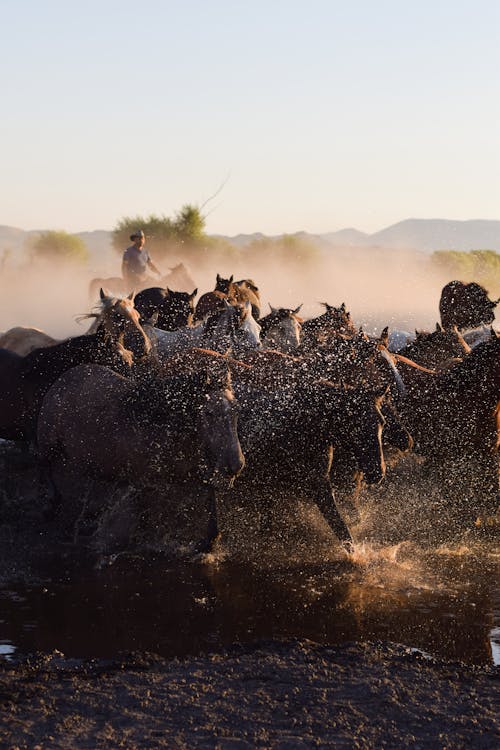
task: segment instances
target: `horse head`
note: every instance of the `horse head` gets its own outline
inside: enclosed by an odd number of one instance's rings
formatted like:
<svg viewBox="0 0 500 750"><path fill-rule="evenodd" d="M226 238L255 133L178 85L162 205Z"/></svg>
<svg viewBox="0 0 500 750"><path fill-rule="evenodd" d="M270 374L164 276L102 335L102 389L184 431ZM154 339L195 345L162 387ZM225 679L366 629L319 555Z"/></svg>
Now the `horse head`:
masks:
<svg viewBox="0 0 500 750"><path fill-rule="evenodd" d="M298 315L303 304L294 309L280 308L274 308L270 305L271 313L260 320L262 341L266 348L274 349L286 353L291 353L297 350L300 345L300 339L303 319Z"/></svg>
<svg viewBox="0 0 500 750"><path fill-rule="evenodd" d="M190 325L192 322L195 309L194 304L194 300L198 292L197 288L190 293L179 291L173 291L167 287L167 294L163 303L159 308L159 312L158 327L167 330L175 330Z"/></svg>
<svg viewBox="0 0 500 750"><path fill-rule="evenodd" d="M231 291L233 282L233 275L228 279L224 279L217 273L216 279L216 283L214 291L221 292L227 295L229 295Z"/></svg>
<svg viewBox="0 0 500 750"><path fill-rule="evenodd" d="M114 297L107 294L105 290L101 288L100 293L100 312L96 314L97 322L97 330L101 336L114 344L125 359L131 364L130 354L135 358L141 358L149 355L151 348L151 343L140 323L140 315L134 304L134 291L126 297Z"/></svg>
<svg viewBox="0 0 500 750"><path fill-rule="evenodd" d="M199 381L197 432L202 451L202 471L204 480L216 487L229 485L242 470L245 463L237 432L237 403L232 390L230 375L227 366L224 362L219 371L212 366L209 372L200 376Z"/></svg>

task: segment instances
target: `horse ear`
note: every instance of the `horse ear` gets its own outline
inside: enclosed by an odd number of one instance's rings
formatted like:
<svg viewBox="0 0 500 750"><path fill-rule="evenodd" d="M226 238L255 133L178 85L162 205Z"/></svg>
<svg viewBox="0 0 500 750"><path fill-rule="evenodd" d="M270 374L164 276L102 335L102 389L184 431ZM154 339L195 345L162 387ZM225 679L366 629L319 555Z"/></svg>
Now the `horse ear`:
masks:
<svg viewBox="0 0 500 750"><path fill-rule="evenodd" d="M271 312L276 312L277 308L275 308L270 304L272 303L268 303L270 308Z"/></svg>
<svg viewBox="0 0 500 750"><path fill-rule="evenodd" d="M232 283L233 281L234 275L231 275L230 279L229 277L229 283Z"/></svg>
<svg viewBox="0 0 500 750"><path fill-rule="evenodd" d="M134 290L130 292L130 293L127 297L128 300L133 301L135 296L135 292Z"/></svg>
<svg viewBox="0 0 500 750"><path fill-rule="evenodd" d="M345 302L342 302L341 306L340 307L341 312L345 312L346 308Z"/></svg>
<svg viewBox="0 0 500 750"><path fill-rule="evenodd" d="M390 326L386 326L382 331L379 338L379 342L388 349L389 337L388 331Z"/></svg>
<svg viewBox="0 0 500 750"><path fill-rule="evenodd" d="M166 289L167 293L167 296L170 296L171 292L171 291L167 285Z"/></svg>
<svg viewBox="0 0 500 750"><path fill-rule="evenodd" d="M198 292L198 288L197 288L189 295L189 299L191 300L195 298Z"/></svg>
<svg viewBox="0 0 500 750"><path fill-rule="evenodd" d="M499 338L499 336L493 327L492 325L490 328L490 336L493 338Z"/></svg>
<svg viewBox="0 0 500 750"><path fill-rule="evenodd" d="M444 330L440 323L438 321L436 324L436 332L443 332Z"/></svg>
<svg viewBox="0 0 500 750"><path fill-rule="evenodd" d="M108 296L107 292L101 287L100 290L100 299L103 300L107 298Z"/></svg>
<svg viewBox="0 0 500 750"><path fill-rule="evenodd" d="M218 282L220 282L221 278L219 274L220 273L217 273L216 280Z"/></svg>
<svg viewBox="0 0 500 750"><path fill-rule="evenodd" d="M301 309L303 305L303 303L301 303L298 307L291 311L295 315L297 315Z"/></svg>

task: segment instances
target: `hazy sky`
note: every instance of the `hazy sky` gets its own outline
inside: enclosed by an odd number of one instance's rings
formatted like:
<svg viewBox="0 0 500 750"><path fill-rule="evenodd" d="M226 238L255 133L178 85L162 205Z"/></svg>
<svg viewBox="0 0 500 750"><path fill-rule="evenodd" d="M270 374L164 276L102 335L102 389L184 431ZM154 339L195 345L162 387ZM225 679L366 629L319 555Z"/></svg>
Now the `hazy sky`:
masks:
<svg viewBox="0 0 500 750"><path fill-rule="evenodd" d="M202 204L228 178L219 196L207 205L209 233L325 231L351 226L371 232L405 218L500 219L500 3L496 0L255 0L244 2L237 0L104 0L76 3L63 0L0 0L2 81L0 223L28 229L57 228L69 230L110 229L123 215L156 213L172 215L186 202Z"/></svg>

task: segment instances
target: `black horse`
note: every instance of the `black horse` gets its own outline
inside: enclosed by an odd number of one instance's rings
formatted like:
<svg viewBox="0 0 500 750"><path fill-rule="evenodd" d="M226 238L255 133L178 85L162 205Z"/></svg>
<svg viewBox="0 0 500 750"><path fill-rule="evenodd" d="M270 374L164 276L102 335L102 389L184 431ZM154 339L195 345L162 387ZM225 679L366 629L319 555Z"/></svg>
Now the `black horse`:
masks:
<svg viewBox="0 0 500 750"><path fill-rule="evenodd" d="M157 316L155 326L160 329L168 331L173 331L191 324L194 312L194 299L199 291L195 289L192 293L173 291L168 288L152 287L143 290L135 296L135 307L140 312L141 320L148 321Z"/></svg>
<svg viewBox="0 0 500 750"><path fill-rule="evenodd" d="M79 364L94 363L105 365L125 375L130 374L133 362L149 355L151 344L139 322L139 314L134 308L132 299L110 298L102 294L103 311L97 316L96 333L67 339L53 346L36 349L24 357L0 348L0 437L11 440L31 441L35 438L37 418L44 397L49 388L63 373Z"/></svg>

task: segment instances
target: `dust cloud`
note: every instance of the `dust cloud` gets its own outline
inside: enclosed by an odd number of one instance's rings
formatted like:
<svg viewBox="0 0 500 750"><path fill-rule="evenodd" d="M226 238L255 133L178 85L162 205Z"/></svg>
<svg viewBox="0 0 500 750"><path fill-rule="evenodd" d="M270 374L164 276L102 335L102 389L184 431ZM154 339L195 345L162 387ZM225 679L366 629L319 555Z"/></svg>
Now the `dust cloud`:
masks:
<svg viewBox="0 0 500 750"><path fill-rule="evenodd" d="M422 253L371 248L337 248L304 262L277 260L269 249L269 258L254 263L242 249L237 260L214 256L213 263L208 257L201 266L182 258L174 257L157 264L163 270L183 260L200 293L214 289L217 272L226 278L233 274L235 279L252 278L260 289L263 316L269 311L269 305L294 308L303 303L301 314L306 318L322 313L322 301L337 306L344 301L355 323L371 334L388 324L391 329L432 329L439 318L438 305L441 287L449 280L436 275L428 256ZM15 265L5 264L0 273L0 290L2 302L0 321L0 332L15 326L37 327L57 339L86 332L87 322L78 324L74 318L91 310L98 300L89 298L89 283L95 277L120 276L120 257L111 253L92 268L72 265L51 265L26 261ZM152 278L152 285L158 285L157 278Z"/></svg>

